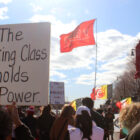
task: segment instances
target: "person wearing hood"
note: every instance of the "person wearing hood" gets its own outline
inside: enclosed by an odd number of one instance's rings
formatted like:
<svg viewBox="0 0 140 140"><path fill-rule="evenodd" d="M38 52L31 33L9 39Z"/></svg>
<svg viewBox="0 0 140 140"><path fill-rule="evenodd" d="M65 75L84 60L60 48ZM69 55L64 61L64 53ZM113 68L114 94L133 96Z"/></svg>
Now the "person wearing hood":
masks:
<svg viewBox="0 0 140 140"><path fill-rule="evenodd" d="M102 128L98 127L94 121L92 121L90 110L88 107L84 106L80 106L80 108L79 106L76 112L75 121L75 127L70 126L68 129L69 130L70 140L103 140L104 134L104 130Z"/></svg>

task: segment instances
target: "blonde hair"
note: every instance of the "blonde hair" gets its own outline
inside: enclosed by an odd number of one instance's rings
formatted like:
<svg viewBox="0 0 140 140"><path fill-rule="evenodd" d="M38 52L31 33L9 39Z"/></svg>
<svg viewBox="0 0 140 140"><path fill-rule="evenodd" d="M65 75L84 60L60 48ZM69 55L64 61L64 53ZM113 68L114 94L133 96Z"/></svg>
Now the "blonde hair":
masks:
<svg viewBox="0 0 140 140"><path fill-rule="evenodd" d="M119 120L120 120L121 127L124 127L128 129L129 132L139 121L140 123L140 102L138 103L133 103L121 109L120 114Z"/></svg>

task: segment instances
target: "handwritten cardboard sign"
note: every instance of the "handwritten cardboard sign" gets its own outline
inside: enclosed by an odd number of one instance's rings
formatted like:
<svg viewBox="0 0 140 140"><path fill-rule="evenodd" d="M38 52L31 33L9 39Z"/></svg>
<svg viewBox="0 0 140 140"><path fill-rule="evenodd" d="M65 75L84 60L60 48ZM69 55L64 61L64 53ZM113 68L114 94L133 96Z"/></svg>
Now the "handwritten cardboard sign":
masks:
<svg viewBox="0 0 140 140"><path fill-rule="evenodd" d="M64 96L64 82L50 82L50 104L64 104L65 101Z"/></svg>
<svg viewBox="0 0 140 140"><path fill-rule="evenodd" d="M19 105L46 105L48 102L48 98L49 76L49 67L50 45L50 23L30 23L28 24L23 24L1 25L0 28L0 104L3 105L11 104L14 100Z"/></svg>

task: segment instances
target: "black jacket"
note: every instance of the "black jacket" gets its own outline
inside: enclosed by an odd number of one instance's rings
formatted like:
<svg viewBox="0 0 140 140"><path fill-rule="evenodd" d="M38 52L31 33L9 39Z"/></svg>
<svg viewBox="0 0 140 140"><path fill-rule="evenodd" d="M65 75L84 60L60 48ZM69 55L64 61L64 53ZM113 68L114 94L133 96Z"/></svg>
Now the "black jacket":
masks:
<svg viewBox="0 0 140 140"><path fill-rule="evenodd" d="M37 128L39 131L39 139L42 140L50 140L50 131L54 121L55 121L55 117L50 113L43 115L38 118L37 121Z"/></svg>
<svg viewBox="0 0 140 140"><path fill-rule="evenodd" d="M21 125L15 129L15 134L16 140L35 140L30 131L28 127L24 125Z"/></svg>
<svg viewBox="0 0 140 140"><path fill-rule="evenodd" d="M35 137L37 137L36 128L37 130L37 119L32 116L33 115L29 115L22 120L25 125L29 127L30 130L32 135Z"/></svg>
<svg viewBox="0 0 140 140"><path fill-rule="evenodd" d="M95 120L96 125L99 127L103 128L104 129L105 128L105 124L104 117L99 113L98 112L91 109L90 108L91 117L94 122Z"/></svg>

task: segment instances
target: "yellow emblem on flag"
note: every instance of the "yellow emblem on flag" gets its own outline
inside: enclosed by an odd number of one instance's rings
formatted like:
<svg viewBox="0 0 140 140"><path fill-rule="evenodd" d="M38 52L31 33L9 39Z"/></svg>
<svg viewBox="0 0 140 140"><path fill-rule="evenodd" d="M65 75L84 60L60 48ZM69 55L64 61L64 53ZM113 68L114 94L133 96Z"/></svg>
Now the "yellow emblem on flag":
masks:
<svg viewBox="0 0 140 140"><path fill-rule="evenodd" d="M107 85L105 85L101 86L101 87L103 95L101 99L107 99Z"/></svg>
<svg viewBox="0 0 140 140"><path fill-rule="evenodd" d="M107 85L104 85L96 89L96 99L107 99Z"/></svg>

